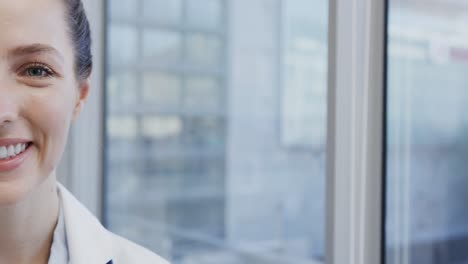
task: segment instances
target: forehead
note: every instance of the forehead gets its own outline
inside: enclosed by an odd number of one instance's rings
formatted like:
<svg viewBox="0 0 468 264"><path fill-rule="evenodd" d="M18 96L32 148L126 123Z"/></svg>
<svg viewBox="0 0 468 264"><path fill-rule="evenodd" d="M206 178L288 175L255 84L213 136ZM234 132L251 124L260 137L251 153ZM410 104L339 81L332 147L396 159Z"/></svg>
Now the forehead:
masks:
<svg viewBox="0 0 468 264"><path fill-rule="evenodd" d="M66 14L64 0L0 0L0 56L4 57L8 51L16 48L20 46L25 46L35 44L41 44L53 47L66 56L71 51L71 47L67 31Z"/></svg>

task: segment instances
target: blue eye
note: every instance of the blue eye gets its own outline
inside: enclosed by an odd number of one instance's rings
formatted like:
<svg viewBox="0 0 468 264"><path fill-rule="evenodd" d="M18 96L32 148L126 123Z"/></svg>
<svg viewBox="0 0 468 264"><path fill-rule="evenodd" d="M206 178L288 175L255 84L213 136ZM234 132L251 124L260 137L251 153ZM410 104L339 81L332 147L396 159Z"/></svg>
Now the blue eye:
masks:
<svg viewBox="0 0 468 264"><path fill-rule="evenodd" d="M50 77L54 75L54 72L48 67L44 65L35 63L29 66L24 70L24 74L29 77L38 78L45 78Z"/></svg>
<svg viewBox="0 0 468 264"><path fill-rule="evenodd" d="M47 74L44 69L36 67L37 68L29 68L27 71L28 75L34 77L43 77L47 75Z"/></svg>

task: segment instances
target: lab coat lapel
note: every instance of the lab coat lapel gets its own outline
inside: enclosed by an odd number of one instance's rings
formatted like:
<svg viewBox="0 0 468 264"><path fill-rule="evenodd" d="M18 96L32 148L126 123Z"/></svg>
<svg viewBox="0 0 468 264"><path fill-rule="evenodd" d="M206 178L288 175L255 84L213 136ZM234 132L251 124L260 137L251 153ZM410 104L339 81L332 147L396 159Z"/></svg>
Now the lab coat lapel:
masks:
<svg viewBox="0 0 468 264"><path fill-rule="evenodd" d="M70 264L112 264L112 241L110 234L90 212L67 190L60 184L57 185L61 196L63 206L66 232L70 258Z"/></svg>

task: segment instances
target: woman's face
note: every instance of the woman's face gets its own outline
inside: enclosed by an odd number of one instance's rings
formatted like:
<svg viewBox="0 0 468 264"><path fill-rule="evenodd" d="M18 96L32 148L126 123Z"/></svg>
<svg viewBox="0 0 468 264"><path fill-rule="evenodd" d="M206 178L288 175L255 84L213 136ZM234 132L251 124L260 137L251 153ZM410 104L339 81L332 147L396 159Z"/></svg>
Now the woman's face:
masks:
<svg viewBox="0 0 468 264"><path fill-rule="evenodd" d="M20 201L33 191L52 174L58 163L63 152L71 122L78 114L89 88L87 81L78 83L74 69L74 51L68 31L65 4L63 0L0 0L0 206L12 205Z"/></svg>

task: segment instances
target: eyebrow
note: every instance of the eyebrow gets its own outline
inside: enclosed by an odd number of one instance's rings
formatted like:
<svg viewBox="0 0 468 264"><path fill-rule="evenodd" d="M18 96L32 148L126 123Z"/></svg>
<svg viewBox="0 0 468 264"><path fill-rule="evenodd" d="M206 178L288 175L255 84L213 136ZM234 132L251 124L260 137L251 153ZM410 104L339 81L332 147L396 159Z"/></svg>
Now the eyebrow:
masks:
<svg viewBox="0 0 468 264"><path fill-rule="evenodd" d="M29 55L44 54L42 53L50 54L56 57L62 62L64 61L64 57L63 56L59 51L52 47L47 45L41 44L36 44L27 45L23 46L19 46L14 48L8 52L8 57L16 57Z"/></svg>

